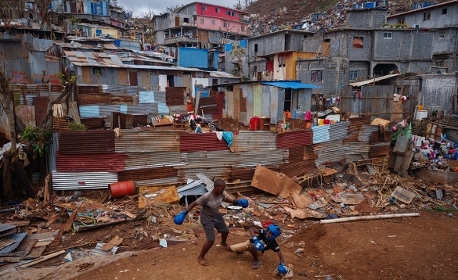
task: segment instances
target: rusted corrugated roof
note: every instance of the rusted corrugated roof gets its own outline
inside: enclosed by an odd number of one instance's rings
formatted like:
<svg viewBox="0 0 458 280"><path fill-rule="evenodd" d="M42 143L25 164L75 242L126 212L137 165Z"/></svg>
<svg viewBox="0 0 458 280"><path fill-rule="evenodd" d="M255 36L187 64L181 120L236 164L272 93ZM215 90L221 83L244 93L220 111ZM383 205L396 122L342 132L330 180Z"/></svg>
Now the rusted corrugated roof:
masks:
<svg viewBox="0 0 458 280"><path fill-rule="evenodd" d="M306 130L302 131L297 131L282 133L277 135L276 141L276 145L277 149L284 149L294 147L312 145L312 139L313 141L312 134L312 130Z"/></svg>
<svg viewBox="0 0 458 280"><path fill-rule="evenodd" d="M75 155L83 153L88 154L109 154L115 152L115 135L113 131L109 130L92 130L87 131L66 131L61 133L59 137L59 151L63 154Z"/></svg>
<svg viewBox="0 0 458 280"><path fill-rule="evenodd" d="M229 150L228 145L227 147L227 142L223 140L219 141L216 136L216 133L183 133L180 137L180 151L183 152L211 151L220 151Z"/></svg>
<svg viewBox="0 0 458 280"><path fill-rule="evenodd" d="M277 134L267 131L241 131L236 135L234 135L233 142L230 148L231 151L236 152L248 151L259 150L267 151L276 149L276 140Z"/></svg>
<svg viewBox="0 0 458 280"><path fill-rule="evenodd" d="M66 155L61 153L57 153L56 164L56 170L60 172L80 172L95 171L118 172L124 170L125 165L125 161L126 155L118 153L116 154L93 154L71 155Z"/></svg>
<svg viewBox="0 0 458 280"><path fill-rule="evenodd" d="M184 133L181 131L176 131L138 130L125 130L121 130L120 136L115 138L115 149L117 153L123 152L126 153L157 152L180 152L180 134Z"/></svg>

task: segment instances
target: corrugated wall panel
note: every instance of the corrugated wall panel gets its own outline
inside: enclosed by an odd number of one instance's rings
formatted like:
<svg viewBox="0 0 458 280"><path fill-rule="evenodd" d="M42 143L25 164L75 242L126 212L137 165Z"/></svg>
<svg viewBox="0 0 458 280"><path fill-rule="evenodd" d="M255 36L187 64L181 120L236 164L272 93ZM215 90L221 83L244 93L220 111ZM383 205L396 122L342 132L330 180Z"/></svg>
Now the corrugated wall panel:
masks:
<svg viewBox="0 0 458 280"><path fill-rule="evenodd" d="M184 132L176 131L135 130L121 130L120 136L115 138L115 149L117 153L128 153L151 152L176 152L180 151L180 134Z"/></svg>
<svg viewBox="0 0 458 280"><path fill-rule="evenodd" d="M303 161L299 161L291 163L280 165L280 172L285 174L286 176L291 177L304 175L304 174L313 172L316 168L315 165L315 161L311 160L301 160Z"/></svg>
<svg viewBox="0 0 458 280"><path fill-rule="evenodd" d="M330 125L329 133L329 137L330 141L347 138L346 137L348 136L348 130L350 123L351 122L341 122L337 123Z"/></svg>
<svg viewBox="0 0 458 280"><path fill-rule="evenodd" d="M330 134L329 136L330 125L325 125L323 126L318 126L312 127L313 133L313 144L316 144L324 142L330 141Z"/></svg>
<svg viewBox="0 0 458 280"><path fill-rule="evenodd" d="M198 167L200 168L194 168L190 167L190 168L179 169L178 174L179 179L184 182L188 179L198 180L198 177L195 175L200 172L204 174L209 178L213 180L220 178L221 179L229 179L231 176L231 167L204 168Z"/></svg>
<svg viewBox="0 0 458 280"><path fill-rule="evenodd" d="M370 138L370 143L372 144L382 142L390 142L391 140L391 131L385 131L381 132L379 131L375 131L371 133Z"/></svg>
<svg viewBox="0 0 458 280"><path fill-rule="evenodd" d="M361 142L369 142L370 140L371 134L374 132L378 132L379 130L379 126L371 125L363 125L360 130L358 136L358 140Z"/></svg>
<svg viewBox="0 0 458 280"><path fill-rule="evenodd" d="M88 131L66 131L61 133L59 137L59 150L62 154L66 154L75 155L83 153L88 154L109 154L115 152L115 135L113 131L109 130L90 130Z"/></svg>
<svg viewBox="0 0 458 280"><path fill-rule="evenodd" d="M183 133L180 137L180 151L185 152L210 151L222 151L226 150L229 151L226 140L219 141L215 133Z"/></svg>
<svg viewBox="0 0 458 280"><path fill-rule="evenodd" d="M275 150L270 152L260 151L254 151L239 153L233 153L229 151L205 151L188 153L187 166L191 168L208 167L219 167L223 166L234 167L247 167L259 165L278 165L287 162L288 156L288 150Z"/></svg>
<svg viewBox="0 0 458 280"><path fill-rule="evenodd" d="M165 178L146 180L134 180L136 184L137 187L152 186L166 186L175 185L178 183L185 183L185 181L180 181L178 177L167 177L169 178Z"/></svg>
<svg viewBox="0 0 458 280"><path fill-rule="evenodd" d="M251 167L253 168L232 168L231 171L231 177L230 179L234 181L235 180L251 180L253 177L255 171L255 167Z"/></svg>
<svg viewBox="0 0 458 280"><path fill-rule="evenodd" d="M118 172L124 170L125 160L126 156L123 154L94 154L72 155L66 155L61 153L57 153L56 162L56 170L59 172L84 172L97 171L114 172Z"/></svg>
<svg viewBox="0 0 458 280"><path fill-rule="evenodd" d="M52 171L52 182L53 190L71 190L94 189L107 189L109 184L118 182L118 178L117 173L101 172L62 172Z"/></svg>
<svg viewBox="0 0 458 280"><path fill-rule="evenodd" d="M370 158L383 157L384 157L388 156L389 152L390 144L389 142L387 143L378 143L371 146L370 149L369 154Z"/></svg>
<svg viewBox="0 0 458 280"><path fill-rule="evenodd" d="M170 152L154 152L132 153L126 153L125 165L124 170L133 170L138 169L159 167L170 166L178 166L186 164L187 154L178 152L168 151Z"/></svg>
<svg viewBox="0 0 458 280"><path fill-rule="evenodd" d="M240 131L238 135L234 135L233 142L230 148L231 151L236 152L259 150L268 151L276 149L276 140L277 134L272 132L264 131Z"/></svg>
<svg viewBox="0 0 458 280"><path fill-rule="evenodd" d="M346 148L346 157L347 161L353 161L358 160L370 158L369 157L370 144L366 142L353 142L351 143L346 143L344 144Z"/></svg>
<svg viewBox="0 0 458 280"><path fill-rule="evenodd" d="M166 178L173 177L177 177L178 171L172 167L160 167L158 168L146 168L142 169L134 170L123 171L118 173L118 177L120 181L124 181L133 180L135 181L148 180Z"/></svg>
<svg viewBox="0 0 458 280"><path fill-rule="evenodd" d="M346 159L346 153L347 147L343 145L342 140L335 140L333 141L325 142L318 144L313 144L314 150L318 157L315 160L316 168L317 167L325 163L332 162L340 161Z"/></svg>
<svg viewBox="0 0 458 280"><path fill-rule="evenodd" d="M59 144L59 134L57 133L53 133L52 140L52 142L49 153L48 154L48 169L51 171L55 171L56 169L56 158L58 150Z"/></svg>
<svg viewBox="0 0 458 280"><path fill-rule="evenodd" d="M312 134L312 130L305 130L303 131L298 131L288 132L282 133L277 135L276 141L276 145L277 149L285 149L287 148L303 146L312 145L313 141L311 140L313 139Z"/></svg>

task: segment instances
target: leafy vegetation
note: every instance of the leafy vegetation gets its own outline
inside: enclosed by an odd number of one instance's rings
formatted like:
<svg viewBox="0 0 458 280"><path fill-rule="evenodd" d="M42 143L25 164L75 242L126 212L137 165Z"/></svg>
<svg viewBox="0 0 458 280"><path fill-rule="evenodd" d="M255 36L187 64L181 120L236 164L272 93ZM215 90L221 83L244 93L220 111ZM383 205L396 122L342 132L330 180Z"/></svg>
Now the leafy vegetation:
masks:
<svg viewBox="0 0 458 280"><path fill-rule="evenodd" d="M42 157L46 155L49 150L50 145L52 142L52 131L44 128L38 127L27 126L23 132L20 136L22 140L27 142L31 149L33 158Z"/></svg>

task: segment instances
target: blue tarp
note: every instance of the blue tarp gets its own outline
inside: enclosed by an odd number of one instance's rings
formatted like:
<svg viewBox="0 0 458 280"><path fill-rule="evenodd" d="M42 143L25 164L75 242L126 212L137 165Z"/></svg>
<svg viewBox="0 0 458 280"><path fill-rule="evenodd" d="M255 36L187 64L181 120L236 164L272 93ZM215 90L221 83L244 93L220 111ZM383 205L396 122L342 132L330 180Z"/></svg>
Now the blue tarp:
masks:
<svg viewBox="0 0 458 280"><path fill-rule="evenodd" d="M261 84L275 86L282 88L289 89L315 89L322 88L321 86L317 86L315 85L302 83L299 81L270 81L268 82L261 82Z"/></svg>

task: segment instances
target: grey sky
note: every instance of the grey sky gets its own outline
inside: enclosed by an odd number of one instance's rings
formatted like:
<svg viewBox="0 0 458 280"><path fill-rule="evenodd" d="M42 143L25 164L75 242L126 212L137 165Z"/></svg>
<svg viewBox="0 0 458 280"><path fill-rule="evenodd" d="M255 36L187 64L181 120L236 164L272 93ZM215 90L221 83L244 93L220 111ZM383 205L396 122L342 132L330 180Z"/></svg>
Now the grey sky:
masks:
<svg viewBox="0 0 458 280"><path fill-rule="evenodd" d="M149 11L151 11L155 14L161 14L165 12L167 7L173 7L191 3L194 2L201 2L223 6L233 8L238 2L238 0L213 0L203 1L181 0L127 0L117 0L119 6L124 7L128 11L133 11L134 16L139 17L145 14ZM241 0L241 4L245 1Z"/></svg>

